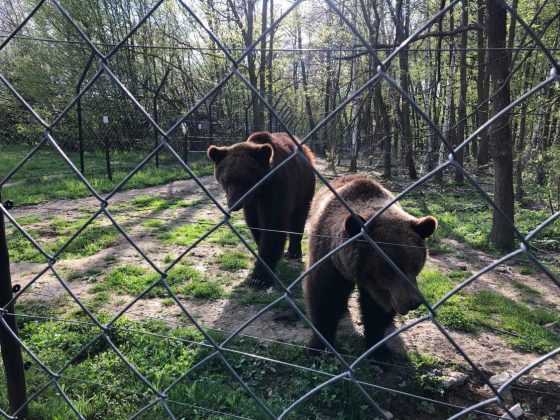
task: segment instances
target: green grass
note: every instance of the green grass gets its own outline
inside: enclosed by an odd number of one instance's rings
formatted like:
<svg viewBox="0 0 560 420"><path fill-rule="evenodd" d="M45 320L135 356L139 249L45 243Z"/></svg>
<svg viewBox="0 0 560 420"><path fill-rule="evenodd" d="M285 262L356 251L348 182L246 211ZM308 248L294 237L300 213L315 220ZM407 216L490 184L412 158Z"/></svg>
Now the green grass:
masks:
<svg viewBox="0 0 560 420"><path fill-rule="evenodd" d="M104 418L121 419L128 418L152 400L153 394L135 376L101 337L74 363L64 370L60 379L61 387L85 418ZM172 327L161 322L134 322L121 318L107 334L120 351L160 392L185 372L211 353L212 349L198 344L206 340L195 328ZM225 357L247 385L277 415L302 395L330 377L271 362L270 359L287 360L297 365L310 367L310 362L300 348L273 343L266 344L247 337L238 337L227 346L242 353L225 353ZM252 398L232 376L218 358L214 357L187 376L169 391L167 401L176 418L225 418L219 414L203 410L207 408L229 414L261 419L267 417ZM41 360L54 369L59 368L99 332L95 326L65 322L41 322L25 320L20 323L20 335ZM356 388L349 381L341 380L330 385L296 408L289 418L335 418L370 419L374 411ZM73 414L57 393L57 389L51 386L31 401L30 418L59 418L73 418ZM407 390L417 389L428 379L415 380L434 368L423 355L412 356L413 363L407 362L412 370L407 372ZM29 394L33 393L49 378L33 363L26 375ZM358 379L370 382L379 381L383 376L373 364L363 362L354 372ZM334 357L317 360L319 369L330 374L342 373L342 366ZM139 418L145 419L165 418L162 405L158 404ZM391 402L391 398L388 394L368 389L372 396L386 408ZM395 401L393 412L406 411L406 400ZM211 337L219 342L225 338L221 333L210 332ZM1 407L5 408L5 389L0 394ZM257 358L244 354L248 352L261 356ZM3 369L0 369L0 380L4 380ZM431 388L426 388L426 392L431 395Z"/></svg>
<svg viewBox="0 0 560 420"><path fill-rule="evenodd" d="M436 357L432 355L411 351L406 354L408 361L413 368L412 372L416 377L415 379L423 390L429 390L436 394L443 395L444 393L443 382L444 378L440 373L439 369L441 365L441 361Z"/></svg>
<svg viewBox="0 0 560 420"><path fill-rule="evenodd" d="M115 293L134 295L135 296L139 294L147 288L151 284L155 282L160 277L157 273L142 266L130 265L125 265L116 268L107 275L104 281L100 281L92 288L92 292L104 292L109 290Z"/></svg>
<svg viewBox="0 0 560 420"><path fill-rule="evenodd" d="M208 232L216 223L208 219L199 219L194 223L190 223L173 228L168 232L164 232L158 236L163 240L165 244L170 245L190 246L198 239Z"/></svg>
<svg viewBox="0 0 560 420"><path fill-rule="evenodd" d="M172 245L189 246L205 234L216 225L219 221L206 218L201 218L194 222L171 228L169 231L161 233L159 236L167 245ZM216 244L222 247L244 246L241 241L233 231L225 224L213 232L204 241L212 244ZM237 221L233 223L239 231L248 242L252 246L256 247L248 229L244 226L244 222Z"/></svg>
<svg viewBox="0 0 560 420"><path fill-rule="evenodd" d="M90 290L95 293L106 292L137 296L152 284L157 281L160 277L153 269L135 265L124 265L116 268L108 274L104 280L99 279L98 283ZM211 281L199 271L193 267L182 265L178 265L169 271L167 277L167 281L174 291L184 298L219 298L225 294L220 284ZM169 295L162 286L156 286L147 293L146 297L166 297Z"/></svg>
<svg viewBox="0 0 560 420"><path fill-rule="evenodd" d="M111 225L103 225L97 220L95 220L71 242L59 256L60 259L75 259L87 257L95 254L104 249L114 246L119 242L120 236L119 232ZM52 218L50 233L54 232L57 236L54 238L45 239L45 230L41 230L34 228L27 229L28 234L39 243L46 252L51 255L59 251L67 241L84 223L85 219L80 221L63 223L60 218ZM47 259L18 231L14 230L7 236L11 262L43 262Z"/></svg>
<svg viewBox="0 0 560 420"><path fill-rule="evenodd" d="M143 195L141 196L137 196L133 198L132 203L134 206L143 210L163 210L171 208L175 204L177 200L170 199L163 197L152 195Z"/></svg>
<svg viewBox="0 0 560 420"><path fill-rule="evenodd" d="M523 266L518 269L519 274L526 275L531 275L537 272L537 270L536 270L532 267Z"/></svg>
<svg viewBox="0 0 560 420"><path fill-rule="evenodd" d="M88 309L92 311L96 311L103 307L103 306L111 301L111 295L108 291L105 291L97 293L87 302L87 305Z"/></svg>
<svg viewBox="0 0 560 420"><path fill-rule="evenodd" d="M3 200L12 200L19 206L42 203L54 199L69 199L86 197L92 194L60 157L48 147L43 146L17 173L3 189ZM101 193L106 193L112 190L147 153L113 152L111 158L113 162L113 181L108 180L106 174L104 153L85 153L86 168L85 176L94 188ZM177 166L155 168L154 162L149 162L142 170L135 175L123 186L123 190L141 188L165 184L179 179L189 179L189 175L181 168ZM30 148L2 145L2 158L0 162L0 176L7 174L29 152ZM197 176L211 175L214 169L209 162L191 163L190 167ZM71 152L67 155L79 167L79 158L77 153Z"/></svg>
<svg viewBox="0 0 560 420"><path fill-rule="evenodd" d="M509 298L490 292L482 291L468 296L467 301L467 308L475 313L475 318L479 321L497 328L511 332L516 335L506 335L505 339L511 346L527 351L535 351L541 353L548 352L560 346L560 334L549 328L545 327L546 323L560 322L560 313L543 307L532 308L522 303L517 302Z"/></svg>
<svg viewBox="0 0 560 420"><path fill-rule="evenodd" d="M524 293L536 296L541 296L542 292L538 290L519 281L513 281L512 280L511 285L520 291Z"/></svg>
<svg viewBox="0 0 560 420"><path fill-rule="evenodd" d="M26 215L28 216L23 216L16 219L16 220L20 225L25 227L26 226L35 224L41 222L41 218L37 216L31 215Z"/></svg>
<svg viewBox="0 0 560 420"><path fill-rule="evenodd" d="M65 276L66 280L71 281L82 280L87 281L91 281L97 278L103 273L103 269L99 267L94 267L85 271L75 270L71 271Z"/></svg>
<svg viewBox="0 0 560 420"><path fill-rule="evenodd" d="M167 198L155 195L149 194L135 197L132 201L132 205L138 209L154 211L160 210L164 210L172 208L189 207L194 207L204 203L208 202L208 199L201 198L197 198L190 200L179 198Z"/></svg>
<svg viewBox="0 0 560 420"><path fill-rule="evenodd" d="M412 214L418 217L430 214L438 219L439 227L434 236L429 239L429 248L448 250L442 241L443 238L453 238L473 247L493 253L499 251L489 242L488 238L492 223L492 207L482 197L478 192L471 191L466 187L445 186L441 191L431 191L420 193L413 193L400 201L404 208ZM545 209L527 209L517 205L515 211L515 225L522 234L527 234L550 216L550 212ZM551 225L532 240L532 244L542 249L560 251L560 224L556 223Z"/></svg>
<svg viewBox="0 0 560 420"><path fill-rule="evenodd" d="M245 253L235 250L229 250L220 254L217 260L218 266L222 269L228 271L235 271L249 268L249 261Z"/></svg>
<svg viewBox="0 0 560 420"><path fill-rule="evenodd" d="M560 334L544 325L554 322L560 322L560 313L555 310L543 307L532 307L507 297L491 291L480 290L474 293L463 292L455 295L437 309L437 319L444 325L465 332L476 332L484 328L490 327L492 331L502 336L508 344L515 348L525 351L534 351L540 353L548 352L560 345ZM430 304L434 304L457 284L439 270L427 268L421 272L418 281L418 286ZM413 312L415 316L427 313L426 309L420 309ZM507 332L502 334L499 330Z"/></svg>
<svg viewBox="0 0 560 420"><path fill-rule="evenodd" d="M147 219L149 220L145 220L140 223L141 226L150 228L156 230L160 232L165 232L169 230L170 230L170 228L163 220L157 219Z"/></svg>
<svg viewBox="0 0 560 420"><path fill-rule="evenodd" d="M478 330L478 326L475 324L471 314L462 310L465 298L462 294L456 294L449 299L446 304L437 309L437 318L443 325L467 332L473 332ZM428 302L433 304L453 288L456 283L452 281L439 270L430 268L425 268L420 274L418 278L418 286ZM420 313L424 314L428 311L424 309L413 311L417 316Z"/></svg>

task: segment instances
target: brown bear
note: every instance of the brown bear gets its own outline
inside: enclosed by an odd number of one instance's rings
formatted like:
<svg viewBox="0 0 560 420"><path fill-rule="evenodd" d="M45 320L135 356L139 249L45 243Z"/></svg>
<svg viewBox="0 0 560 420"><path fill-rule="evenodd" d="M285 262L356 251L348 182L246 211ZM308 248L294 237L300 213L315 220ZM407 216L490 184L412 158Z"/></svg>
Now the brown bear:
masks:
<svg viewBox="0 0 560 420"><path fill-rule="evenodd" d="M248 197L244 199L242 206L246 222L251 231L258 248L258 254L273 271L277 263L282 256L286 240L286 232L290 232L287 257L298 259L302 257L301 243L302 235L315 189L315 174L312 168L301 156L296 156L280 168ZM247 140L228 147L211 146L208 150L208 156L215 164L215 177L227 195L227 202L231 211L239 210L241 205L231 208L247 191L288 157L294 153L296 145L286 133L257 132L250 135ZM257 261L249 282L257 287L271 284L273 280L262 264ZM304 156L313 164L314 156L308 147L302 146Z"/></svg>
<svg viewBox="0 0 560 420"><path fill-rule="evenodd" d="M364 238L358 238L323 262L305 277L304 288L308 315L317 329L330 344L334 345L338 322L347 310L348 299L356 284L358 288L361 314L367 348L372 346L383 338L386 328L391 324L396 313L404 314L420 305L421 301L416 291L400 276L389 265ZM367 231L369 235L415 286L417 276L425 264L427 253L425 241L437 228L437 220L430 216L418 219L405 212L396 202L369 225ZM309 225L309 267L349 238L361 232L361 226L330 190L325 187L316 194L311 209ZM337 178L331 185L365 223L382 207L395 197L376 181L355 175ZM312 357L327 348L317 334L313 334L307 350ZM377 359L385 359L391 356L386 346L382 346L372 354Z"/></svg>

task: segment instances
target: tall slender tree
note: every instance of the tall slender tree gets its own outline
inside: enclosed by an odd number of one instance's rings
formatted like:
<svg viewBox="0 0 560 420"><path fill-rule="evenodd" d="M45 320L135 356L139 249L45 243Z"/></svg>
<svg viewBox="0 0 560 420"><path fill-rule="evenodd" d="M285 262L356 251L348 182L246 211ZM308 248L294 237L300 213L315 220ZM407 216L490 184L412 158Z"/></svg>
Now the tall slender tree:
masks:
<svg viewBox="0 0 560 420"><path fill-rule="evenodd" d="M494 208L490 237L491 241L499 247L510 248L514 246L514 233L507 219L513 223L514 217L513 169L513 160L511 139L510 112L506 112L499 116L496 116L510 105L509 59L506 49L506 33L507 13L498 0L488 0L488 23L487 28L489 52L489 62L488 66L492 90L491 113L494 120L490 127L491 152L494 163L494 202L501 212Z"/></svg>

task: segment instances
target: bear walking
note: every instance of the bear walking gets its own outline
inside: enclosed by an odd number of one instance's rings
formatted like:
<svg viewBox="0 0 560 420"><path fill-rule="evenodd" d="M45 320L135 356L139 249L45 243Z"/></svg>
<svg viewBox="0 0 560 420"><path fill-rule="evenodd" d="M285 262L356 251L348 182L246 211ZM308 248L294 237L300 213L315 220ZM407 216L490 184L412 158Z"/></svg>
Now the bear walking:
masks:
<svg viewBox="0 0 560 420"><path fill-rule="evenodd" d="M334 345L337 325L347 308L348 299L356 284L359 292L359 301L367 348L372 346L383 338L386 328L391 324L396 313L404 314L420 305L421 301L414 289L390 267L388 263L363 239L358 238L315 268L303 281L308 315L315 326L327 341ZM437 228L437 220L430 216L418 219L405 212L396 202L369 225L368 234L392 260L416 287L416 277L424 266L427 256L425 241ZM309 267L343 242L361 232L361 226L326 186L316 194L311 209L309 225ZM331 185L365 223L382 207L395 197L376 181L355 175L337 178ZM317 335L313 334L309 346L311 355L315 355L326 347ZM373 355L380 359L389 357L388 349L383 345Z"/></svg>
<svg viewBox="0 0 560 420"><path fill-rule="evenodd" d="M301 258L302 254L301 245L302 235L315 189L315 172L299 155L284 165L252 194L242 202L246 222L251 231L258 248L258 254L273 271L283 253L286 240L286 231L290 232L289 237L290 241L287 256L291 258ZM215 177L226 193L228 205L232 211L240 210L241 205L231 208L248 190L293 153L297 147L286 133L278 133L258 132L251 135L246 141L227 147L211 146L208 150L208 155L215 165ZM253 285L262 286L271 284L272 280L261 263L257 261L250 280ZM308 147L303 146L303 153L310 162L315 158Z"/></svg>

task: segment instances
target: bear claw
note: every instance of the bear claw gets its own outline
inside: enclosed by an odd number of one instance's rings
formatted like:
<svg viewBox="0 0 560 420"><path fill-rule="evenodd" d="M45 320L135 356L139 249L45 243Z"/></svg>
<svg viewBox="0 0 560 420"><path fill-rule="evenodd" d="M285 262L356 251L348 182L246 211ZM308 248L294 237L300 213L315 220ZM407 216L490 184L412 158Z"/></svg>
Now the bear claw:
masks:
<svg viewBox="0 0 560 420"><path fill-rule="evenodd" d="M273 283L272 279L268 278L259 277L252 275L249 281L250 285L254 286L255 287L263 287L272 285Z"/></svg>

